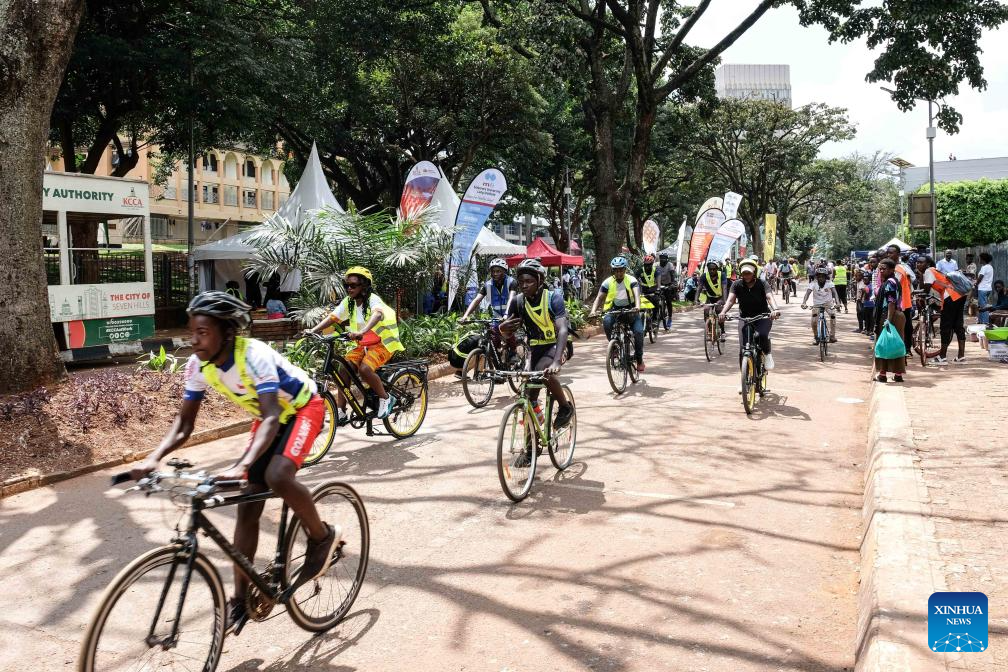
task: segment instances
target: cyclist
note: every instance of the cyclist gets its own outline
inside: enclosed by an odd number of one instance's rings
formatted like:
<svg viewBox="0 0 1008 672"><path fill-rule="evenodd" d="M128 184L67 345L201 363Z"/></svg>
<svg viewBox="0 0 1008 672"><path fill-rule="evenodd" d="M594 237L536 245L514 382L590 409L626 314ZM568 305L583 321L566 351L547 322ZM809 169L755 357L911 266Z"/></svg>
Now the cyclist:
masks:
<svg viewBox="0 0 1008 672"><path fill-rule="evenodd" d="M376 416L383 419L390 415L396 403L395 397L387 393L376 371L396 353L405 350L400 341L396 313L372 289L373 277L369 269L354 265L343 274L347 295L329 316L309 331L317 334L335 323L350 327L347 337L359 342L358 346L346 354L345 358L357 371L362 381L367 384L378 397L379 403ZM346 399L338 386L337 391L337 425L342 426L349 422ZM337 372L340 379L345 381L342 370Z"/></svg>
<svg viewBox="0 0 1008 672"><path fill-rule="evenodd" d="M655 264L655 258L653 254L646 254L643 259L643 266L638 276L639 280L641 294L651 302L652 306L651 310L652 321L657 320L659 306L658 304L663 300L661 294L661 281L658 267Z"/></svg>
<svg viewBox="0 0 1008 672"><path fill-rule="evenodd" d="M725 271L721 270L720 265L715 261L708 259L704 273L700 274L698 278L698 289L695 305L704 304L704 316L706 320L713 306L716 312L720 311L724 304L725 296L729 287L728 275ZM721 342L725 342L725 335L722 329Z"/></svg>
<svg viewBox="0 0 1008 672"><path fill-rule="evenodd" d="M608 311L613 308L622 309L633 307L638 313L621 315L620 319L627 323L632 329L634 335L636 367L638 372L644 372L643 354L644 340L643 322L640 316L641 291L638 281L627 272L628 262L623 256L612 258L610 266L613 274L602 282L590 313L591 316L597 315L599 303L604 301L603 310ZM607 313L603 318L603 325L607 339L611 339L616 317Z"/></svg>
<svg viewBox="0 0 1008 672"><path fill-rule="evenodd" d="M296 479L296 474L323 424L324 404L310 375L263 342L237 335L251 324L251 306L226 292L208 291L194 297L187 308L193 353L187 362L182 404L171 428L153 453L129 473L136 480L156 470L161 459L183 445L192 433L195 421L207 388L212 387L255 417L246 450L236 463L217 475L218 480L248 479L243 493L257 493L270 489L284 499L305 526L310 537L304 565L298 580L304 582L325 573L341 537L341 529L321 521L309 490ZM259 522L264 502L238 504L234 546L250 560L254 559L258 540ZM234 624L245 617L245 596L249 580L236 568L234 597L229 601L229 623Z"/></svg>
<svg viewBox="0 0 1008 672"><path fill-rule="evenodd" d="M772 370L774 366L771 350L770 332L772 327L772 321L780 317L780 312L766 282L758 278L756 264L748 258L740 264L741 278L732 284L726 301L718 316L719 321L723 324L732 306L738 301L740 318L749 318L770 312L770 317L755 322L751 325L758 335L760 347L765 356L764 361L767 370ZM739 365L741 366L744 343L744 322L739 320Z"/></svg>
<svg viewBox="0 0 1008 672"><path fill-rule="evenodd" d="M797 261L793 258L786 258L782 260L778 270L781 280L781 286L784 283L789 283L789 290L792 295L796 295L797 291L797 285L794 280L795 272L794 266Z"/></svg>
<svg viewBox="0 0 1008 672"><path fill-rule="evenodd" d="M562 292L545 287L543 281L547 272L538 259L526 259L519 264L516 270L517 282L521 292L509 306L506 320L499 325L503 334L512 335L520 323L524 325L529 338L530 352L528 370L543 371L547 374L546 387L560 406L554 421L554 427L559 429L567 425L572 418L573 410L563 392L562 386L556 375L562 366L564 354L568 346L569 321ZM538 390L531 390L531 401L537 406Z"/></svg>
<svg viewBox="0 0 1008 672"><path fill-rule="evenodd" d="M500 258L495 258L489 263L490 277L480 288L472 301L459 319L459 323L464 323L469 317L481 304L485 297L489 297L491 317L498 321L506 318L509 305L515 299L517 291L517 283L508 273L508 269L506 261ZM516 352L517 343L513 334L507 341L507 348L506 359L510 360ZM500 341L499 325L495 324L492 329L492 337L494 345L499 347ZM455 346L456 353L464 360L467 353L463 353L459 348L462 342Z"/></svg>
<svg viewBox="0 0 1008 672"><path fill-rule="evenodd" d="M829 279L830 272L827 266L818 266L814 272L814 279L810 282L801 304L803 309L807 307L807 302L810 295L813 299L813 311L811 324L814 341L813 345L819 345L818 328L818 307L825 307L830 317L830 330L829 343L836 343L836 306L840 303L835 286Z"/></svg>
<svg viewBox="0 0 1008 672"><path fill-rule="evenodd" d="M671 316L673 313L673 303L676 299L678 294L678 281L676 268L676 264L670 260L669 256L665 253L661 252L658 259L659 263L658 267L660 276L661 293L666 305L666 317L664 327L666 331L670 329L671 325Z"/></svg>

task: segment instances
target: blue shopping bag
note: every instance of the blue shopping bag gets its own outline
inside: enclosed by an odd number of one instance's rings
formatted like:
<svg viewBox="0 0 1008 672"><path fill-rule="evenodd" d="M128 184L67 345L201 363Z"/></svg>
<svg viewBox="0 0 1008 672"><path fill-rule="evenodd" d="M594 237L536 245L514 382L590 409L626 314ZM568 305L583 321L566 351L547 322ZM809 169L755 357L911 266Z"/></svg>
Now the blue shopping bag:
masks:
<svg viewBox="0 0 1008 672"><path fill-rule="evenodd" d="M886 360L895 359L906 356L906 351L905 344L902 337L891 322L886 322L885 326L881 334L877 337L875 345L875 357Z"/></svg>

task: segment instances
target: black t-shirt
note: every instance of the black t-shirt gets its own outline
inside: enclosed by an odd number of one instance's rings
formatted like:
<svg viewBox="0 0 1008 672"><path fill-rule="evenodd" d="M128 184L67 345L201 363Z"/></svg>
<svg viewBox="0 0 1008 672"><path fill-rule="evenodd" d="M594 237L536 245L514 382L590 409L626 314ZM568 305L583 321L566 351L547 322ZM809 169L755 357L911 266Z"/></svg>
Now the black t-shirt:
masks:
<svg viewBox="0 0 1008 672"><path fill-rule="evenodd" d="M752 287L748 287L743 280L739 279L732 284L730 292L735 294L741 317L747 318L770 312L770 308L766 295L770 293L769 287L765 281L757 278Z"/></svg>

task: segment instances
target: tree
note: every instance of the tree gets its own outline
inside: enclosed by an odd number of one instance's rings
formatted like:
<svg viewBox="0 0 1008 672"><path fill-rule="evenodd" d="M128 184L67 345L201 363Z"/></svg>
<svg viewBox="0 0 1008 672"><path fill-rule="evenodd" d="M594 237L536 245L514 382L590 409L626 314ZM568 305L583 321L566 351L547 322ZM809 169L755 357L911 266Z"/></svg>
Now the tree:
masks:
<svg viewBox="0 0 1008 672"><path fill-rule="evenodd" d="M10 0L0 13L0 194L0 245L5 251L5 263L0 274L0 375L0 394L27 390L58 379L66 373L58 354L50 319L42 250L42 169L50 112L69 57L83 7L81 0Z"/></svg>
<svg viewBox="0 0 1008 672"><path fill-rule="evenodd" d="M996 180L983 179L974 181L964 181L935 184L938 226L938 247L966 247L999 243L1008 240L1008 223L1004 214L1008 208L1008 179ZM929 184L919 187L918 193L929 193Z"/></svg>
<svg viewBox="0 0 1008 672"><path fill-rule="evenodd" d="M823 242L831 256L845 256L852 250L875 249L892 237L894 224L899 221L899 199L896 181L891 173L888 162L892 155L877 151L872 157L856 154L835 162L840 167L836 172L843 177L832 193L831 202L819 209L819 226L823 234Z"/></svg>

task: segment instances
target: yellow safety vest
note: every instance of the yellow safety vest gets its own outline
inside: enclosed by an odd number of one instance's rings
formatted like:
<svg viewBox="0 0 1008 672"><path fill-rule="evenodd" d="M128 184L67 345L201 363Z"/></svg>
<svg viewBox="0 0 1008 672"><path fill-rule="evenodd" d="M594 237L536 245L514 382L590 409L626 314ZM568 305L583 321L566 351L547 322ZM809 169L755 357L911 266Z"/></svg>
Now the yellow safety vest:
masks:
<svg viewBox="0 0 1008 672"><path fill-rule="evenodd" d="M391 353L403 351L404 347L400 340L396 314L379 296L372 294L380 303L379 309L382 313L382 320L374 327L374 331L381 340L384 347ZM359 332L365 323L358 323L356 306L350 306L350 297L345 297L342 304L349 317L351 331Z"/></svg>
<svg viewBox="0 0 1008 672"><path fill-rule="evenodd" d="M705 270L705 276L707 281L708 287L712 288L713 294L715 297L720 298L723 293L722 273L719 271L716 279L712 279L709 274L709 270ZM704 287L702 294L706 295L707 287Z"/></svg>
<svg viewBox="0 0 1008 672"><path fill-rule="evenodd" d="M224 384L220 377L220 373L216 366L211 361L201 366L201 371L209 385L257 418L262 419L258 396L254 382L247 370L246 355L248 339L238 336L235 341L234 357L239 377L246 389L245 394L239 395ZM295 415L300 408L307 404L312 395L309 385L304 385L292 403L278 396L278 400L281 407L280 422L283 423Z"/></svg>
<svg viewBox="0 0 1008 672"><path fill-rule="evenodd" d="M524 309L526 313L543 334L543 338L537 339L530 339L530 345L535 346L544 345L548 345L556 343L556 327L549 313L549 303L550 293L548 289L543 288L541 301L537 307L533 308L528 300L524 300Z"/></svg>
<svg viewBox="0 0 1008 672"><path fill-rule="evenodd" d="M836 266L834 270L835 271L834 284L837 285L847 285L847 271L846 267L842 266Z"/></svg>
<svg viewBox="0 0 1008 672"><path fill-rule="evenodd" d="M608 310L613 306L617 293L618 284L614 277L611 277L612 282L610 282L603 309ZM624 277L623 284L626 289L627 294L631 307L635 303L631 286L631 281L635 279L628 272Z"/></svg>
<svg viewBox="0 0 1008 672"><path fill-rule="evenodd" d="M649 275L646 269L641 269L644 271L641 279L644 285L648 287L654 287L656 284L655 280L656 276L657 267L652 264L652 269Z"/></svg>

